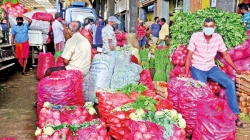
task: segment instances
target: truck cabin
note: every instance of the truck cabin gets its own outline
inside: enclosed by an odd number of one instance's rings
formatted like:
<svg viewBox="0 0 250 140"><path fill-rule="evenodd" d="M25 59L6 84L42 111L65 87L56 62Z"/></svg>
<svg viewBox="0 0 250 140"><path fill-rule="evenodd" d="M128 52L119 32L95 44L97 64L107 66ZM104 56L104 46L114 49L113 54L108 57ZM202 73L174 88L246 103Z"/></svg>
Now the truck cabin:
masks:
<svg viewBox="0 0 250 140"><path fill-rule="evenodd" d="M86 21L88 19L92 19L94 22L97 18L97 15L95 9L91 8L87 8L87 6L85 2L71 2L71 4L69 6L65 7L63 7L63 3L62 3L58 0L57 1L56 6L57 12L59 12L63 15L63 19L67 22L68 25L71 21L80 21L83 25L85 20Z"/></svg>

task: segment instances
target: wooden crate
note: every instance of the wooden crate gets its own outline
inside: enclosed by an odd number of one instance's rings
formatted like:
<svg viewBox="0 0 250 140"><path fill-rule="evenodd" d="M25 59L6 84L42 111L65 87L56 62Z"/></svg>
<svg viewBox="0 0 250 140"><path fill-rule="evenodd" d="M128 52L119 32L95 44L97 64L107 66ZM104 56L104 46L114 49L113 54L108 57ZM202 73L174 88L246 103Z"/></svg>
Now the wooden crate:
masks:
<svg viewBox="0 0 250 140"><path fill-rule="evenodd" d="M244 75L236 75L236 83L237 91L243 93L244 93L250 96L250 76Z"/></svg>
<svg viewBox="0 0 250 140"><path fill-rule="evenodd" d="M250 107L249 109L250 105L250 96L247 95L247 94L239 92L239 91L236 92L238 103L238 105L241 113L248 114L250 114Z"/></svg>
<svg viewBox="0 0 250 140"><path fill-rule="evenodd" d="M161 81L154 81L153 84L154 82L154 87L156 94L160 95L162 98L167 98L168 94L167 89L167 87L164 87L160 86L160 83L168 85L166 84L168 83Z"/></svg>

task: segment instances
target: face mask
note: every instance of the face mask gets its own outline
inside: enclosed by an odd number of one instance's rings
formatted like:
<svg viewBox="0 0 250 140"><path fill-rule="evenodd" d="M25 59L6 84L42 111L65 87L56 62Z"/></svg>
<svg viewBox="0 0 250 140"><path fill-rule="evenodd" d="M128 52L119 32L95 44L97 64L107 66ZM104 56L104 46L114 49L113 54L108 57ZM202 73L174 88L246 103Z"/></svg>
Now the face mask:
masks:
<svg viewBox="0 0 250 140"><path fill-rule="evenodd" d="M98 25L104 25L104 22L102 21L97 22L100 24Z"/></svg>
<svg viewBox="0 0 250 140"><path fill-rule="evenodd" d="M160 20L157 20L157 23L160 23Z"/></svg>
<svg viewBox="0 0 250 140"><path fill-rule="evenodd" d="M213 34L215 30L214 28L205 27L204 26L203 31L205 34L205 35L209 36Z"/></svg>
<svg viewBox="0 0 250 140"><path fill-rule="evenodd" d="M23 25L23 22L17 22L18 25L21 26Z"/></svg>
<svg viewBox="0 0 250 140"><path fill-rule="evenodd" d="M115 24L111 26L114 28L117 28L117 25Z"/></svg>

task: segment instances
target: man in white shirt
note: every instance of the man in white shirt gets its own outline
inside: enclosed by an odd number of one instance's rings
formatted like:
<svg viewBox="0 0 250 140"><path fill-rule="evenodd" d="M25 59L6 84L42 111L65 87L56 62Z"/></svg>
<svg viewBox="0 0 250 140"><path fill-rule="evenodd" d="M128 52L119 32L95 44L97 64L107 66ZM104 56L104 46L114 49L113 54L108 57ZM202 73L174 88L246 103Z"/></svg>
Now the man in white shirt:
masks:
<svg viewBox="0 0 250 140"><path fill-rule="evenodd" d="M71 38L68 39L65 45L65 47L63 52L61 56L64 60L63 63L64 61L65 66L64 66L49 68L46 72L45 76L49 76L53 71L66 70L74 69L76 70L80 70L84 76L89 72L91 61L91 46L89 42L85 37L81 35L80 31L81 23L76 21L72 21L69 25L69 28L68 28Z"/></svg>
<svg viewBox="0 0 250 140"><path fill-rule="evenodd" d="M52 27L54 38L54 42L55 52L61 51L63 49L65 40L64 35L64 28L61 22L62 22L62 17L60 13L58 12L56 13L55 14L55 20L52 25Z"/></svg>

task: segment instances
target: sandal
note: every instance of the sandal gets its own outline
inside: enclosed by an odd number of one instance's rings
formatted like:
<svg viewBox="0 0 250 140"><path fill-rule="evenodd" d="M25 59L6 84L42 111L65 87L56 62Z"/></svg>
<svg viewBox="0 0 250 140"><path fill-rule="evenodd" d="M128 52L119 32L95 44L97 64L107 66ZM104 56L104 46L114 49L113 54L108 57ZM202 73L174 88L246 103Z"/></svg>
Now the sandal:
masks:
<svg viewBox="0 0 250 140"><path fill-rule="evenodd" d="M240 128L246 128L248 126L242 122L238 117L235 121L236 122L236 126Z"/></svg>
<svg viewBox="0 0 250 140"><path fill-rule="evenodd" d="M21 72L22 75L27 76L29 75L25 72Z"/></svg>

